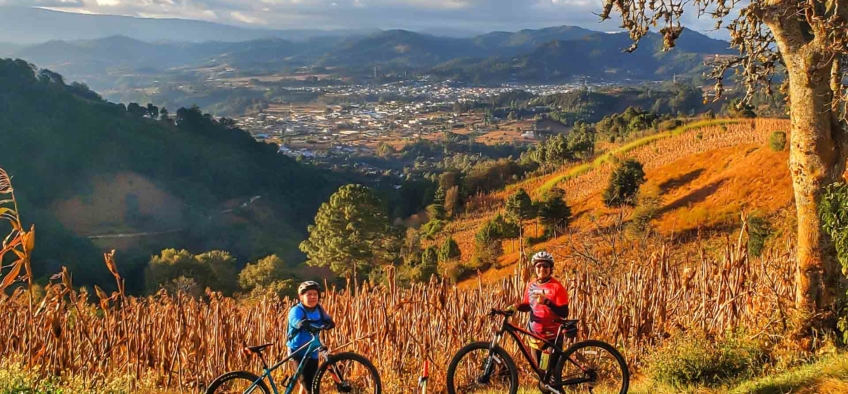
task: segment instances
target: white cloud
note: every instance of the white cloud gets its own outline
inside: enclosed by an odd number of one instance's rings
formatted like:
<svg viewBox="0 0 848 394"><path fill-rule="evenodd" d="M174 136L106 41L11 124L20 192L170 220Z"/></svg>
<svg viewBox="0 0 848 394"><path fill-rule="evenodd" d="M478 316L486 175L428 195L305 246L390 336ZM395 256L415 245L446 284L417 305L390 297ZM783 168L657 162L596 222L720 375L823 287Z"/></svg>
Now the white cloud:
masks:
<svg viewBox="0 0 848 394"><path fill-rule="evenodd" d="M83 0L0 0L0 6L22 6L45 7L76 7L83 6L84 4Z"/></svg>
<svg viewBox="0 0 848 394"><path fill-rule="evenodd" d="M0 0L0 5L33 5L78 12L127 15L144 17L201 19L245 26L272 26L277 29L302 28L336 29L341 28L393 28L437 30L441 28L480 31L503 30L518 30L524 28L538 28L559 25L575 25L599 31L619 30L620 21L615 19L601 23L597 15L601 10L602 0ZM714 24L709 18L697 20L692 12L683 19L695 30L707 30Z"/></svg>
<svg viewBox="0 0 848 394"><path fill-rule="evenodd" d="M246 15L238 11L234 11L229 14L234 19L247 24L261 24L263 25L268 23L260 18Z"/></svg>

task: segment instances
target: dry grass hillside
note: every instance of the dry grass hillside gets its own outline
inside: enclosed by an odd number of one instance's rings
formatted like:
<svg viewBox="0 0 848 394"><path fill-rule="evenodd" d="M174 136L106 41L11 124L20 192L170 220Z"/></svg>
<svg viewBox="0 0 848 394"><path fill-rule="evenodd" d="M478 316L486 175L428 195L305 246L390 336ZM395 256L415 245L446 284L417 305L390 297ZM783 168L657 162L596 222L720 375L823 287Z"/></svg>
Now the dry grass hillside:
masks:
<svg viewBox="0 0 848 394"><path fill-rule="evenodd" d="M181 228L183 224L182 211L184 207L182 200L165 191L147 178L136 173L123 172L112 175L94 177L88 181L88 190L55 203L53 209L60 222L66 227L83 236L114 233L127 233L145 231L165 231Z"/></svg>
<svg viewBox="0 0 848 394"><path fill-rule="evenodd" d="M789 121L773 119L736 120L722 125L708 124L620 145L607 145L594 162L584 164L564 166L552 174L531 178L498 192L477 197L468 204L470 208L448 226L444 234L451 234L458 243L465 259L474 253L474 234L481 225L499 212L506 197L520 187L525 189L535 200L554 185L565 190L567 204L571 206L574 220L569 234L532 246L532 250L548 249L561 259L570 260L577 255L587 253L588 244L598 245L611 242L603 238L611 233L610 228L627 222L632 210L607 209L600 199L616 160L634 158L643 163L648 182L641 189L659 194L661 203L652 225L655 234L666 239L675 239L679 246L685 246L687 240L706 237L721 238L739 225L741 212L755 212L759 215L784 221L792 207L791 181L788 170L788 151L776 152L768 147L768 137L772 132L789 130ZM512 265L518 261L518 242L506 241L500 263L503 269L492 269L483 275L483 282L496 281L514 272ZM526 235L535 236L542 229L531 222L525 226ZM602 255L613 251L597 247L594 252ZM688 248L678 246L675 251L682 253ZM474 285L475 279L465 285Z"/></svg>

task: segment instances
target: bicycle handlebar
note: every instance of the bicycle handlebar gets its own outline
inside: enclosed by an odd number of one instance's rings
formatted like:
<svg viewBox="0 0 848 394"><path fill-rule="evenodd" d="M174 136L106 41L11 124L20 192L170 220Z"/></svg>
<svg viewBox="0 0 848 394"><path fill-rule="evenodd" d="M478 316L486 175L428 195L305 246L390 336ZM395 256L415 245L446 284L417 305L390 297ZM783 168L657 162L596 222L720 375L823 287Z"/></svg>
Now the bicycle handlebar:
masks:
<svg viewBox="0 0 848 394"><path fill-rule="evenodd" d="M513 316L516 313L513 311L500 310L498 309L492 308L488 314L490 316L494 316L498 315L502 316L509 317Z"/></svg>
<svg viewBox="0 0 848 394"><path fill-rule="evenodd" d="M303 329L313 334L317 334L322 331L326 331L334 328L334 325L329 325L324 322L325 321L306 319L301 327ZM314 325L314 323L320 323L320 325Z"/></svg>

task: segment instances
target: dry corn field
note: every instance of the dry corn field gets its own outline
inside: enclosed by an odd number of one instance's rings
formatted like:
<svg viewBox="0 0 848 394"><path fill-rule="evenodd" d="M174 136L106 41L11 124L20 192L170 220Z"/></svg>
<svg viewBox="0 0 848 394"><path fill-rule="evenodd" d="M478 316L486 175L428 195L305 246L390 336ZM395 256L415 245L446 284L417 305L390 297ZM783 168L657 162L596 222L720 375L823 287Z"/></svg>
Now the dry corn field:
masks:
<svg viewBox="0 0 848 394"><path fill-rule="evenodd" d="M240 352L241 344L275 343L268 353L273 360L284 357L286 318L291 299L269 299L247 304L213 294L202 300L162 293L140 299L97 291L100 303L88 303L86 294L73 290L67 271L46 288L46 296L29 311L27 292L20 288L0 302L0 355L4 359L31 359L31 368L42 374L82 377L92 387L112 376L129 376L133 382L151 382L156 387L198 392L219 373L235 369L260 370L257 361L245 358ZM557 275L567 283L572 301L572 317L581 319L580 338L599 338L613 343L623 351L633 368L638 367L640 357L667 336L683 329L719 335L729 328L746 327L750 332L766 334L781 330L793 298L793 253L773 254L761 260L748 259L741 244L726 249L721 257L702 256L694 268L685 269L670 259L661 247L647 260L622 267L618 276L602 280L588 273ZM362 353L375 362L388 393L412 393L424 357L431 359L431 388L442 393L446 368L452 354L469 341L489 339L494 320L485 316L489 310L515 300L525 285L519 275L498 284L465 291L436 281L409 289L363 286L352 293L330 289L322 302L339 325L325 337L328 345ZM149 392L150 388L134 387L131 392Z"/></svg>

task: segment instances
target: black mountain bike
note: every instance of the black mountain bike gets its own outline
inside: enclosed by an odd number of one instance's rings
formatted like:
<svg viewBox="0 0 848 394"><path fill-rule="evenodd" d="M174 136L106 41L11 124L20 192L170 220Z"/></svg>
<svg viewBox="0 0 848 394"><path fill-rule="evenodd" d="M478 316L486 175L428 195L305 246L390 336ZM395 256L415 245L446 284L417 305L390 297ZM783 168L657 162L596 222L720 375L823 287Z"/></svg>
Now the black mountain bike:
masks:
<svg viewBox="0 0 848 394"><path fill-rule="evenodd" d="M466 393L505 393L516 394L519 387L518 371L514 361L499 343L505 333L509 334L519 345L521 352L532 368L539 382L539 389L545 393L565 393L567 388L585 392L625 394L628 390L629 382L629 373L624 357L612 346L599 340L587 340L574 343L565 350L561 350L565 338L576 338L578 320L558 320L561 325L555 341L551 342L514 324L509 321L514 312L493 309L488 316L503 316L501 327L495 331L493 339L489 342L473 342L459 350L451 361L447 373L447 388L449 394ZM550 350L549 364L548 368L541 368L532 355L526 344L519 338L518 333L534 338Z"/></svg>

